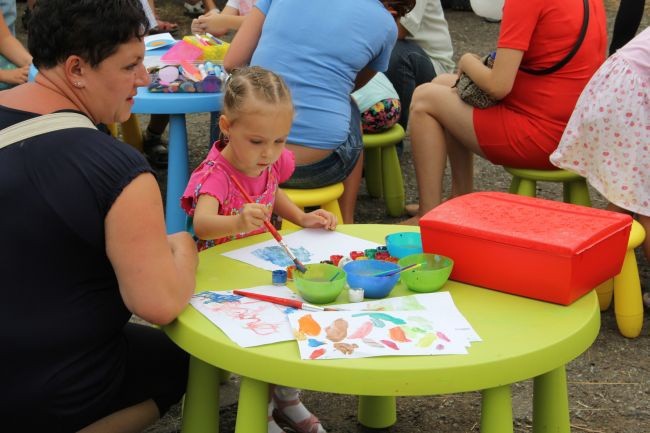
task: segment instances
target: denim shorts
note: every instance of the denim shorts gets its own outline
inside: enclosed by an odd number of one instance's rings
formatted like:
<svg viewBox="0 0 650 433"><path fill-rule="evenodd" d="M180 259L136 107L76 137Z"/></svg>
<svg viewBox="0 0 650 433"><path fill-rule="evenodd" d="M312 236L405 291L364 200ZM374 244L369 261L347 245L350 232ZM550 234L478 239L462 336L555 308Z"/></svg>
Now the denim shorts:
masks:
<svg viewBox="0 0 650 433"><path fill-rule="evenodd" d="M281 185L281 187L300 189L309 189L322 187L334 184L342 181L347 178L355 166L363 149L363 145L361 127L361 118L359 110L355 102L351 98L350 107L351 113L350 120L349 133L346 141L339 145L330 155L323 159L314 163L306 165L297 165L293 174L289 180Z"/></svg>

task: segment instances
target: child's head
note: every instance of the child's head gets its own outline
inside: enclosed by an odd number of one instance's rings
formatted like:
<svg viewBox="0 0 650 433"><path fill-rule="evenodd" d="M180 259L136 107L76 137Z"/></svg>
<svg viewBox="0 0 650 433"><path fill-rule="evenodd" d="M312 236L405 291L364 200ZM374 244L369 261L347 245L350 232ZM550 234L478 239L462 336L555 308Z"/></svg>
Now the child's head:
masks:
<svg viewBox="0 0 650 433"><path fill-rule="evenodd" d="M283 79L275 73L260 67L255 66L236 69L232 72L224 87L224 100L219 125L228 144L222 152L225 158L239 170L251 176L257 176L263 170L278 159L283 149L292 124L294 111L289 89Z"/></svg>

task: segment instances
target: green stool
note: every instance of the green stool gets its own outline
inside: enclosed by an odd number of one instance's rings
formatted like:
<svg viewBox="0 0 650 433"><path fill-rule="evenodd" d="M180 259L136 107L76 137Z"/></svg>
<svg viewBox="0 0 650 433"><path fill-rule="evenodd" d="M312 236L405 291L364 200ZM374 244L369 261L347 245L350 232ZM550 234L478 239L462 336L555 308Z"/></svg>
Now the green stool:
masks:
<svg viewBox="0 0 650 433"><path fill-rule="evenodd" d="M403 140L405 133L401 125L396 124L386 131L378 133L367 133L363 135L364 151L364 163L366 184L369 195L373 197L383 197L386 204L388 215L395 217L401 216L404 212L405 200L404 186L401 168L397 154L396 145Z"/></svg>
<svg viewBox="0 0 650 433"><path fill-rule="evenodd" d="M513 176L510 188L510 193L532 197L536 197L536 185L537 181L555 182L563 182L563 196L564 202L569 203L587 206L591 207L591 202L587 185L586 180L579 175L569 171L560 169L552 170L545 170L514 168L504 166L504 169Z"/></svg>

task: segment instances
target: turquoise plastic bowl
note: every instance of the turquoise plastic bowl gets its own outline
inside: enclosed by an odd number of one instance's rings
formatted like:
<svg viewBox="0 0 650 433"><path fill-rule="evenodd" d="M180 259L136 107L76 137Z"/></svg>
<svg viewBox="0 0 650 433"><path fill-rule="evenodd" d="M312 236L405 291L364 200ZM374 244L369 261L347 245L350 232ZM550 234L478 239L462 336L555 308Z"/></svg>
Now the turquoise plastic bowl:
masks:
<svg viewBox="0 0 650 433"><path fill-rule="evenodd" d="M300 295L305 301L315 304L322 304L334 302L342 291L346 280L346 273L336 266L324 263L305 264L307 271L304 273L294 271L294 283Z"/></svg>
<svg viewBox="0 0 650 433"><path fill-rule="evenodd" d="M410 255L403 258L398 261L398 265L402 267L423 262L423 265L413 269L406 270L401 273L401 278L408 289L418 292L434 292L442 288L447 281L453 268L454 261L448 257L436 254L423 253Z"/></svg>
<svg viewBox="0 0 650 433"><path fill-rule="evenodd" d="M400 259L409 255L421 253L423 252L421 234L417 232L398 232L386 236L385 240L388 251L390 255Z"/></svg>
<svg viewBox="0 0 650 433"><path fill-rule="evenodd" d="M399 280L400 274L397 273L391 276L385 276L377 277L372 275L382 272L399 269L399 266L395 263L384 261L371 259L367 260L356 260L345 264L343 268L347 275L347 283L352 288L364 288L364 297L374 299L387 297Z"/></svg>

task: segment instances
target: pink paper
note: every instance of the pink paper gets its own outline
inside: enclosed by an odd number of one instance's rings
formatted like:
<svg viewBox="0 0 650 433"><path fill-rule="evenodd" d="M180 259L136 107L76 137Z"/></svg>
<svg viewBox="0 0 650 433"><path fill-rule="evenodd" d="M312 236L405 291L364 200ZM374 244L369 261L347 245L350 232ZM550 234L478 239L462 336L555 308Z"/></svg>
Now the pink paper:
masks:
<svg viewBox="0 0 650 433"><path fill-rule="evenodd" d="M183 41L179 41L163 55L161 56L161 60L168 62L179 62L185 60L191 61L199 59L203 53L201 49L191 44L187 43Z"/></svg>

